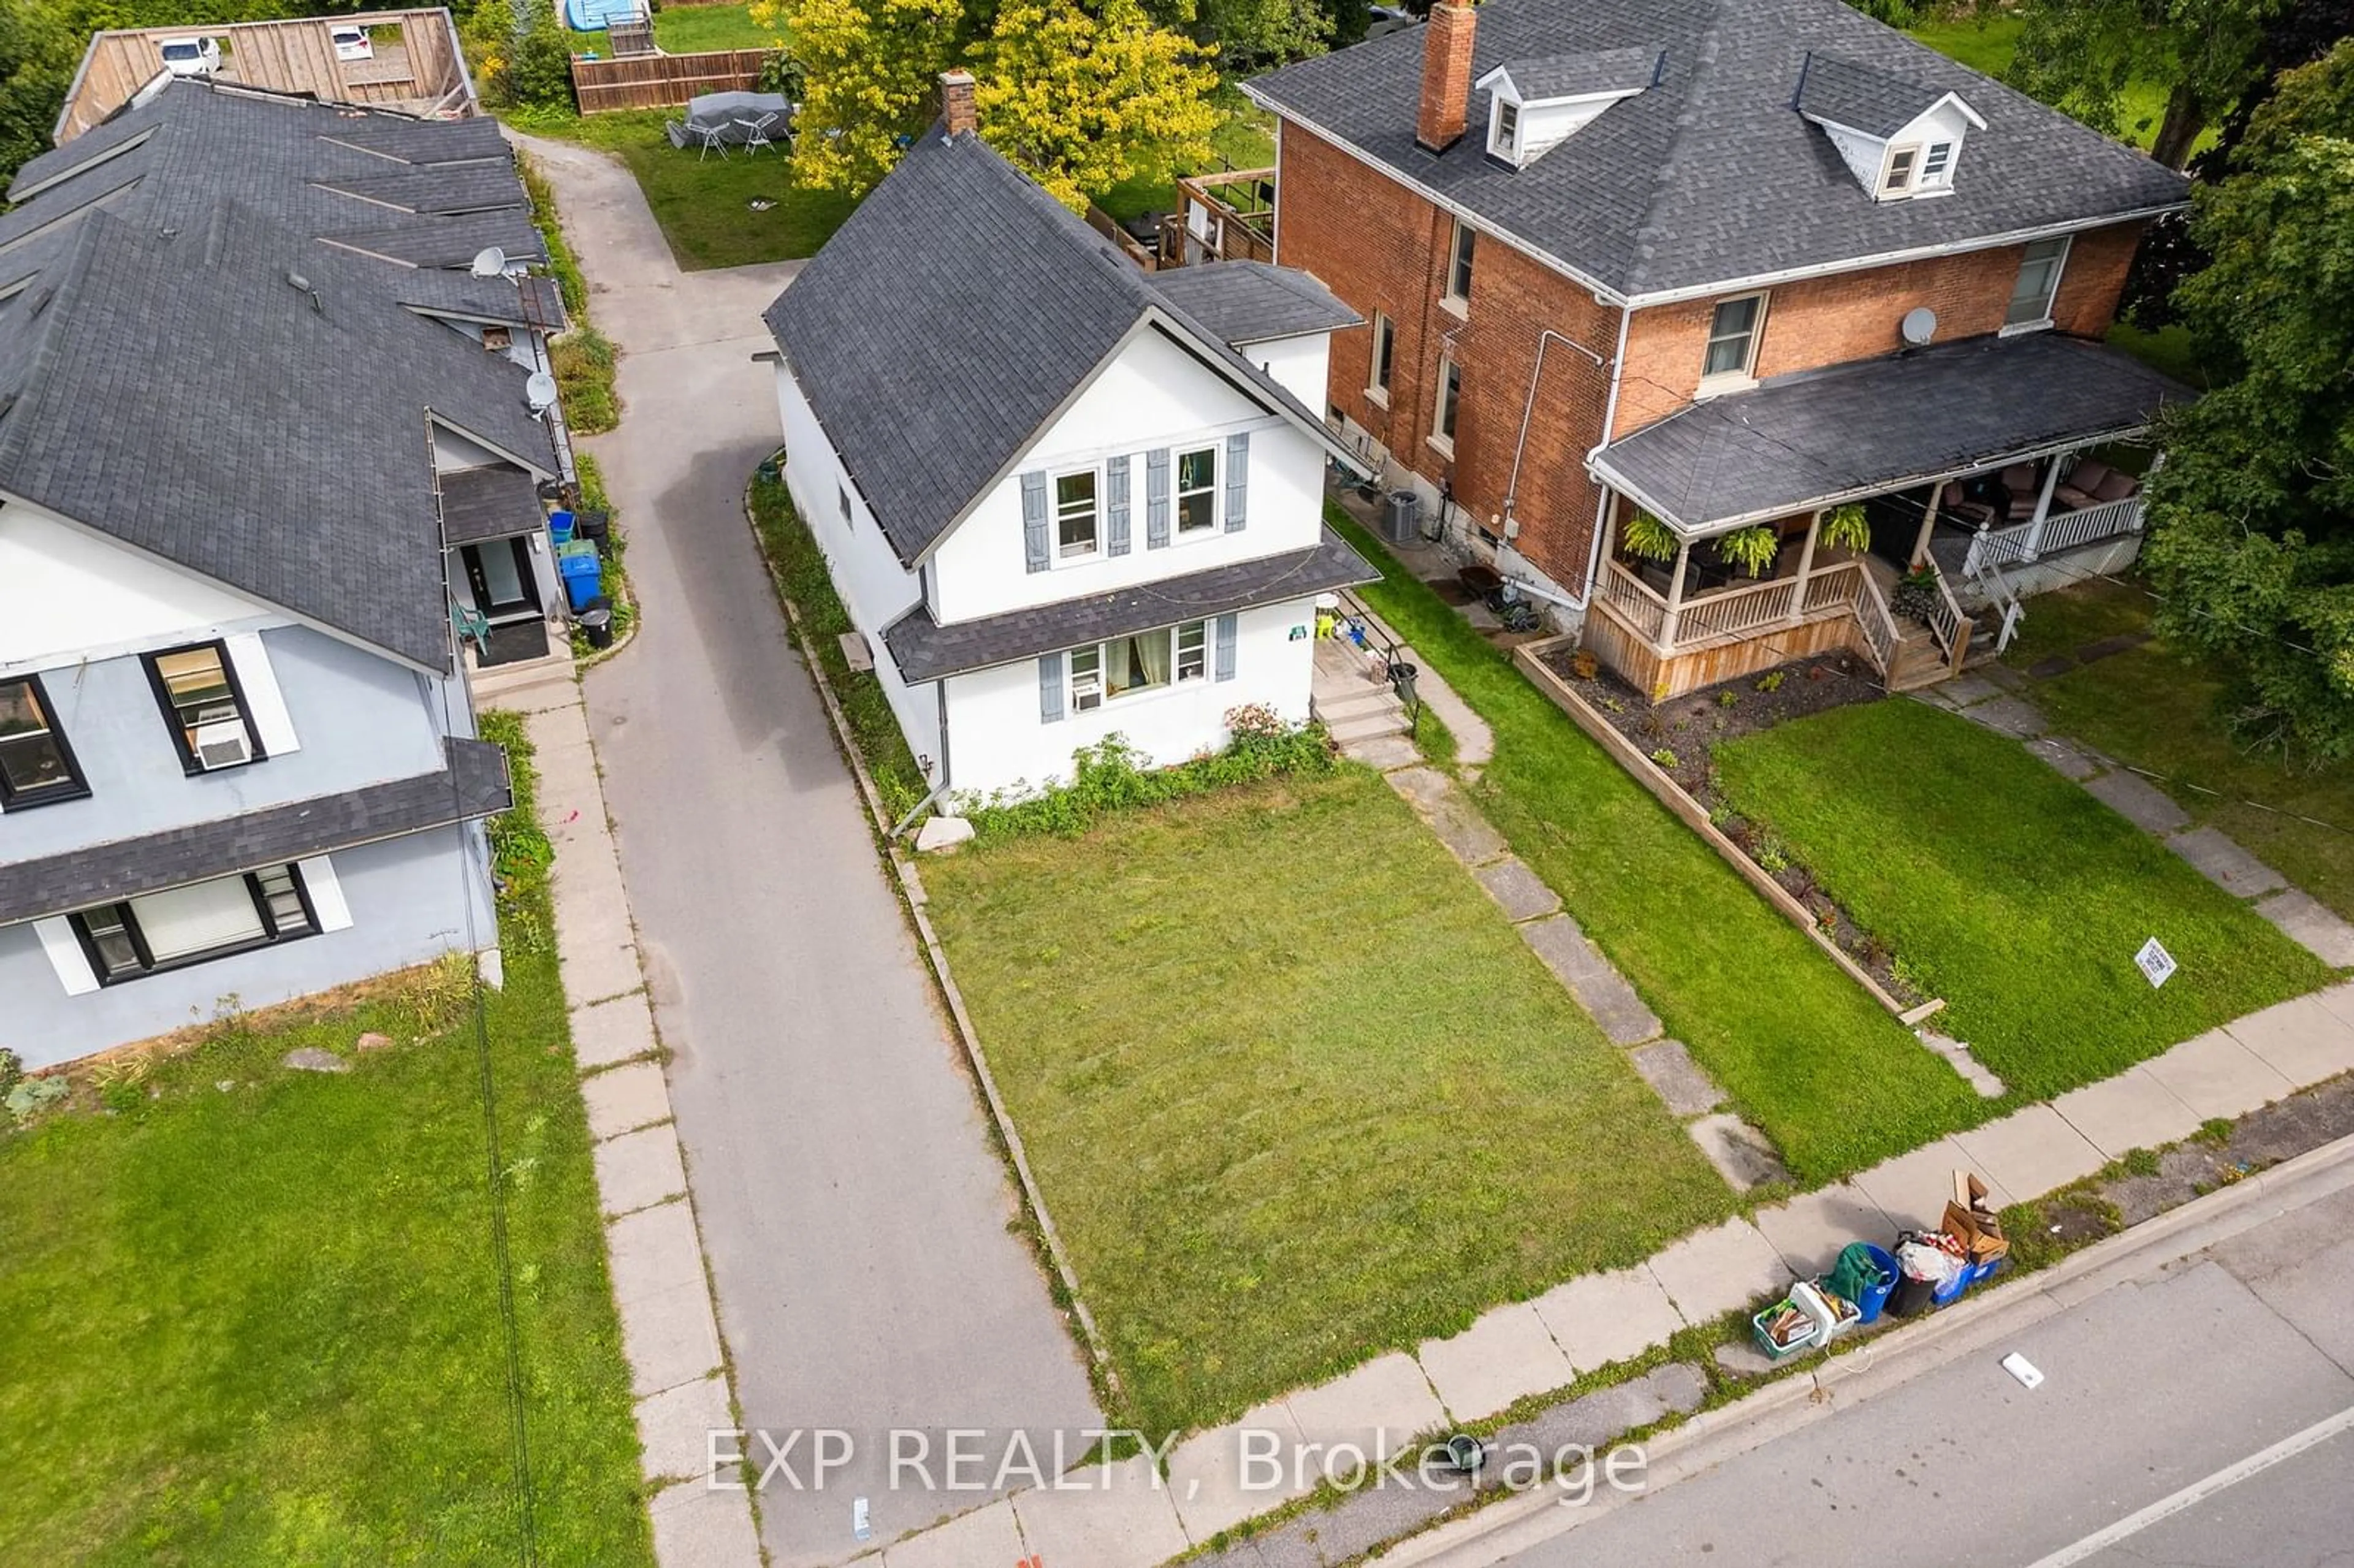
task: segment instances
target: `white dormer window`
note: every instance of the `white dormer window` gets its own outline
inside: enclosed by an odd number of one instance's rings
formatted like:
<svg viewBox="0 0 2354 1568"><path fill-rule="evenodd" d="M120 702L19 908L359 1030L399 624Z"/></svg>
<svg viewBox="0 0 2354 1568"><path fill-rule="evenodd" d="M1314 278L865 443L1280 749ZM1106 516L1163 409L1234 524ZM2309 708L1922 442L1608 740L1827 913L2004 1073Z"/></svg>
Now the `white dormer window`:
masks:
<svg viewBox="0 0 2354 1568"><path fill-rule="evenodd" d="M1882 180L1882 190L1884 195L1898 195L1911 191L1920 150L1912 146L1892 149Z"/></svg>
<svg viewBox="0 0 2354 1568"><path fill-rule="evenodd" d="M1949 140L1931 143L1925 150L1917 182L1922 189L1946 188L1950 184L1950 173L1955 143Z"/></svg>
<svg viewBox="0 0 2354 1568"><path fill-rule="evenodd" d="M1518 163L1517 148L1520 115L1519 105L1500 97L1496 101L1491 131L1490 151L1496 155Z"/></svg>
<svg viewBox="0 0 2354 1568"><path fill-rule="evenodd" d="M1804 64L1795 107L1827 135L1864 191L1875 201L1887 202L1950 194L1967 136L1986 130L1986 122L1959 95L1821 54L1808 54Z"/></svg>

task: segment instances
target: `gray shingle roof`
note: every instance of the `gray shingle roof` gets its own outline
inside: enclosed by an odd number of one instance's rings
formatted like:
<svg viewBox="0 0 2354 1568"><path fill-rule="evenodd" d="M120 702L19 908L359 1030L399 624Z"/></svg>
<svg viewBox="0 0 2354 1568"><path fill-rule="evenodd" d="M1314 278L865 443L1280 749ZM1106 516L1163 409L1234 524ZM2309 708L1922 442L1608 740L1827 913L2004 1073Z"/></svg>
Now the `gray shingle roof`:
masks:
<svg viewBox="0 0 2354 1568"><path fill-rule="evenodd" d="M2163 404L2189 399L2190 391L2116 350L2048 332L2005 339L1985 337L1767 383L1755 389L1698 403L1601 450L1593 465L1603 480L1687 531L1743 519L1785 514L1914 482L1965 472L2055 444L2123 434L2145 426ZM1935 409L1936 418L1888 418L1890 409Z"/></svg>
<svg viewBox="0 0 2354 1568"><path fill-rule="evenodd" d="M567 323L559 287L554 279L540 274L520 278L478 278L462 270L403 268L392 277L393 295L398 302L424 313L517 325L537 324L554 332Z"/></svg>
<svg viewBox="0 0 2354 1568"><path fill-rule="evenodd" d="M1959 245L2039 227L2089 223L2182 201L2188 186L2180 176L1833 0L1489 0L1478 8L1473 79L1511 60L1656 47L1668 57L1660 84L1617 103L1544 156L1518 170L1485 156L1483 136L1469 133L1440 155L1414 145L1424 31L1416 27L1287 67L1246 85L1250 96L1350 145L1376 165L1431 190L1493 228L1624 296L1643 296L1924 248ZM1808 51L1965 99L1988 125L1972 133L1956 164L1951 196L1878 204L1856 182L1824 132L1792 106ZM1485 95L1474 95L1472 123L1485 124Z"/></svg>
<svg viewBox="0 0 2354 1568"><path fill-rule="evenodd" d="M1614 91L1630 91L1649 87L1662 65L1662 51L1654 46L1637 47L1506 60L1500 66L1524 100L1542 101Z"/></svg>
<svg viewBox="0 0 2354 1568"><path fill-rule="evenodd" d="M0 884L0 925L80 910L201 880L247 872L496 813L513 805L504 758L499 747L477 739L445 740L448 766L438 772L369 785L343 793L271 807L11 864Z"/></svg>
<svg viewBox="0 0 2354 1568"><path fill-rule="evenodd" d="M1381 576L1327 525L1316 546L1097 595L940 626L922 603L885 631L885 641L906 681L922 683L1071 647L1378 580Z"/></svg>
<svg viewBox="0 0 2354 1568"><path fill-rule="evenodd" d="M945 138L936 127L924 134L764 314L798 384L902 561L911 563L940 536L1121 343L1157 310L1195 342L1187 345L1262 402L1326 440L1321 420L1157 290L1120 252L973 135Z"/></svg>
<svg viewBox="0 0 2354 1568"><path fill-rule="evenodd" d="M1362 324L1363 318L1315 279L1303 272L1250 260L1232 260L1162 270L1147 275L1150 284L1162 297L1225 342L1236 346Z"/></svg>
<svg viewBox="0 0 2354 1568"><path fill-rule="evenodd" d="M1942 100L1946 92L1885 72L1859 66L1833 56L1815 53L1801 62L1801 80L1796 101L1800 114L1826 120L1884 139L1894 134Z"/></svg>
<svg viewBox="0 0 2354 1568"><path fill-rule="evenodd" d="M550 433L525 408L523 368L395 302L380 265L321 247L226 201L172 233L98 211L42 242L51 262L0 316L0 489L430 669L449 667L448 610L434 503L428 411L493 448L548 472L556 468Z"/></svg>
<svg viewBox="0 0 2354 1568"><path fill-rule="evenodd" d="M535 480L525 471L505 464L493 464L445 474L440 479L444 538L451 546L527 533L545 524L546 514L539 501Z"/></svg>

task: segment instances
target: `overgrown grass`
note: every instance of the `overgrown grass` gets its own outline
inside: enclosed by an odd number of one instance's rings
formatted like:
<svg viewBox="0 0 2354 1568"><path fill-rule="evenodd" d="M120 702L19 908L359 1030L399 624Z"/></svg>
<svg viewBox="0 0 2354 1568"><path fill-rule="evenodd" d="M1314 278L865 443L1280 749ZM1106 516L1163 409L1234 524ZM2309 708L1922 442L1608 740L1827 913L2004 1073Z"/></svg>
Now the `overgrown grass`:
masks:
<svg viewBox="0 0 2354 1568"><path fill-rule="evenodd" d="M650 111L582 116L565 111L513 111L504 117L522 130L617 154L635 177L681 268L693 270L812 256L855 207L854 199L838 193L804 188L794 182L781 142L777 152L750 154L736 148L725 158L671 147L663 122L682 111ZM755 199L772 204L758 211L749 206Z"/></svg>
<svg viewBox="0 0 2354 1568"><path fill-rule="evenodd" d="M1926 988L1950 1003L1937 1027L1965 1041L2014 1093L2042 1098L2110 1075L2209 1028L2325 982L2327 968L2144 832L2009 740L1927 705L1893 700L1819 714L1716 748L1724 793L1742 812L1786 840L1863 928L1886 939ZM2153 989L2133 962L2136 951L2154 935L2182 966L2163 988Z"/></svg>
<svg viewBox="0 0 2354 1568"><path fill-rule="evenodd" d="M1793 1172L1808 1184L1832 1180L1990 1115L1984 1102L1623 771L1458 613L1395 562L1373 536L1334 506L1326 515L1385 577L1360 592L1494 730L1498 750L1474 789L1481 806L1523 859L1564 897L1566 906L1750 1119L1775 1140Z"/></svg>
<svg viewBox="0 0 2354 1568"><path fill-rule="evenodd" d="M2211 661L2180 655L2163 642L2151 642L2033 683L2028 694L2060 730L2115 758L2160 775L2158 782L2198 822L2217 827L2338 914L2354 919L2354 767L2339 764L2317 768L2276 753L2251 751L2235 741L2226 724L2227 683ZM2095 581L2032 599L2009 662L2023 668L2049 656L2121 631L2147 630L2153 601L2136 585Z"/></svg>
<svg viewBox="0 0 2354 1568"><path fill-rule="evenodd" d="M851 670L839 644L840 634L856 630L833 585L824 556L795 510L784 482L755 478L750 490L755 529L779 593L799 609L805 628L843 710L853 739L889 812L896 819L915 809L931 789L908 748L876 673Z"/></svg>
<svg viewBox="0 0 2354 1568"><path fill-rule="evenodd" d="M616 429L622 412L616 387L616 350L589 320L587 282L562 226L553 186L526 154L519 159L535 220L548 250L550 273L556 279L570 328L551 344L550 355L567 424L574 435L591 436Z"/></svg>
<svg viewBox="0 0 2354 1568"><path fill-rule="evenodd" d="M216 1025L207 1043L58 1113L0 1145L0 1561L38 1564L512 1563L521 1555L507 1385L489 1218L473 990L461 966L443 965L375 988L356 1006L298 1007ZM651 1565L629 1387L607 1276L599 1205L553 953L508 931L505 990L484 993L486 1039L497 1095L540 1561ZM371 1029L395 1041L336 1076L287 1070L279 1058L300 1045L346 1052ZM545 885L525 875L514 896L546 929ZM503 866L515 867L516 835L495 826Z"/></svg>
<svg viewBox="0 0 2354 1568"><path fill-rule="evenodd" d="M1074 750L1070 781L1037 792L1004 791L979 800L965 793L950 797L984 842L1042 832L1076 837L1112 813L1165 804L1179 799L1279 777L1315 778L1333 772L1339 761L1321 725L1290 726L1270 709L1248 705L1229 712L1230 742L1223 751L1198 756L1172 767L1152 767L1150 757L1116 732L1096 745Z"/></svg>
<svg viewBox="0 0 2354 1568"><path fill-rule="evenodd" d="M1628 1264L1733 1208L1732 1196L1655 1098L1411 810L1371 772L1351 766L1331 778L1245 786L1107 819L1084 837L1025 837L927 863L929 908L1131 1406L1115 1414L1150 1431L1212 1423L1377 1352L1461 1329L1484 1307L1532 1295L1575 1273Z"/></svg>

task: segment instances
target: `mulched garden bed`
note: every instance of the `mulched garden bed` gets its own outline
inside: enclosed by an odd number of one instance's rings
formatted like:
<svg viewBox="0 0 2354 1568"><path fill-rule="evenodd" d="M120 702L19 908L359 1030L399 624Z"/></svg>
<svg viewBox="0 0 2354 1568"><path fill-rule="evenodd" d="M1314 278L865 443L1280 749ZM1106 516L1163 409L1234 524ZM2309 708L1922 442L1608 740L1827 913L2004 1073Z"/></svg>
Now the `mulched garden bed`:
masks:
<svg viewBox="0 0 2354 1568"><path fill-rule="evenodd" d="M1890 993L1910 1006L1928 1000L1897 972L1896 956L1882 940L1860 927L1777 838L1742 817L1721 797L1711 758L1714 746L1766 730L1787 721L1854 704L1883 700L1888 694L1865 662L1850 653L1825 654L1702 688L1656 705L1606 668L1582 674L1575 652L1564 647L1546 655L1547 665L1573 682L1582 696L1702 806L1714 824L1750 859L1813 913L1821 930Z"/></svg>

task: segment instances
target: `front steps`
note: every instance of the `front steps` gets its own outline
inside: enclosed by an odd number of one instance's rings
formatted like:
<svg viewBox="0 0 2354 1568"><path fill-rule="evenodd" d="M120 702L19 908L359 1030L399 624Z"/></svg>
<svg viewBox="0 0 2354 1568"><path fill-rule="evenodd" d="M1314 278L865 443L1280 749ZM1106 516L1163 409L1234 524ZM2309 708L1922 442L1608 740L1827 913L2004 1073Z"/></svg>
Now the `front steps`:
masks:
<svg viewBox="0 0 2354 1568"><path fill-rule="evenodd" d="M1402 702L1387 681L1384 664L1376 657L1339 638L1320 639L1315 652L1310 708L1345 754L1353 755L1387 739L1406 735L1411 727Z"/></svg>

